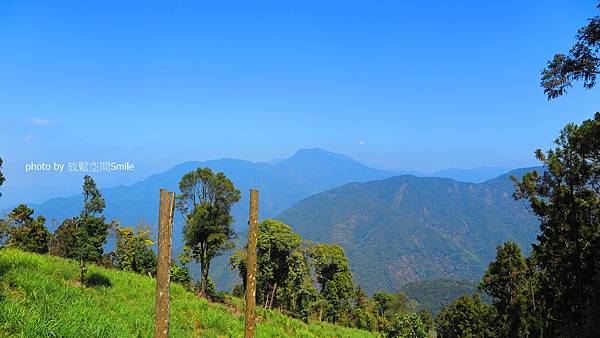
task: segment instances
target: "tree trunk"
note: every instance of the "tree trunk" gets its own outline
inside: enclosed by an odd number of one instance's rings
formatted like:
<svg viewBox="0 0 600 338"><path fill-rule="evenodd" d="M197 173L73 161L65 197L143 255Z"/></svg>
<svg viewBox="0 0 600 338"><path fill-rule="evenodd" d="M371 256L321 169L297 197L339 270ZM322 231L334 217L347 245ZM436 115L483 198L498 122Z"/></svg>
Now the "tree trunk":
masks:
<svg viewBox="0 0 600 338"><path fill-rule="evenodd" d="M275 295L277 287L277 282L276 282L273 287L272 292L270 299L269 308L272 308L273 304L273 302Z"/></svg>
<svg viewBox="0 0 600 338"><path fill-rule="evenodd" d="M201 277L199 295L202 297L208 298L207 292L209 273L209 264L205 258L204 263L201 263L201 268L202 272L201 273Z"/></svg>

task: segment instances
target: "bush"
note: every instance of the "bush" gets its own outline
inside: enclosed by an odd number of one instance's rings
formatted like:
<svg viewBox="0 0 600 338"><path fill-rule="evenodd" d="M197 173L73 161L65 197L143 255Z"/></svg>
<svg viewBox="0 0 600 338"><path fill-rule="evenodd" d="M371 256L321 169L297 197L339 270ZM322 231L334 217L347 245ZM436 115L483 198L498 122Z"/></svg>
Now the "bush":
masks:
<svg viewBox="0 0 600 338"><path fill-rule="evenodd" d="M418 314L412 313L398 313L393 319L384 329L384 335L387 337L417 338L427 338L427 333L425 327L420 318Z"/></svg>

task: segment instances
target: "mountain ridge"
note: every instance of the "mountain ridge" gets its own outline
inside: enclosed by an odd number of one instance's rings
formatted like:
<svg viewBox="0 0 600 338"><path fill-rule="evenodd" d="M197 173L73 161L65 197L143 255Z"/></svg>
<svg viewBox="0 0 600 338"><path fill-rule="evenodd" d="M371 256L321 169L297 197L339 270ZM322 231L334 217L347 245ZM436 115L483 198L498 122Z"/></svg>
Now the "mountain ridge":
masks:
<svg viewBox="0 0 600 338"><path fill-rule="evenodd" d="M515 201L512 196L513 187L510 177L539 167L518 169L481 183L458 182L453 179L404 175L360 183L350 183L306 198L280 214L277 218L286 223L308 240L338 243L345 248L357 280L370 293L381 288L388 291L395 291L403 285L418 280L444 277L478 279L495 253L494 245L509 239L517 241L528 253L530 245L535 239L538 227L537 219L522 204Z"/></svg>

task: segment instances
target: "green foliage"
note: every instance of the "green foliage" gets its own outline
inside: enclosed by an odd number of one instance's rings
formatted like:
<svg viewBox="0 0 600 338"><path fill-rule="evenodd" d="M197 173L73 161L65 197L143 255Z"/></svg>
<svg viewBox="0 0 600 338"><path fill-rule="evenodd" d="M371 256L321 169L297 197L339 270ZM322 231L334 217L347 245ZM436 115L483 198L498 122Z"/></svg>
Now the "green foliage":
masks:
<svg viewBox="0 0 600 338"><path fill-rule="evenodd" d="M390 324L387 325L384 330L385 337L417 338L425 338L428 336L424 325L420 318L418 314L412 313L397 313L394 317Z"/></svg>
<svg viewBox="0 0 600 338"><path fill-rule="evenodd" d="M436 318L436 324L438 337L443 338L483 338L500 337L498 330L495 326L497 322L497 316L494 308L490 305L483 303L478 295L474 294L473 296L463 295L452 303L442 309Z"/></svg>
<svg viewBox="0 0 600 338"><path fill-rule="evenodd" d="M102 214L105 207L105 201L96 185L95 181L88 175L84 176L83 192L84 202L84 206L81 213L81 218L85 219L95 215Z"/></svg>
<svg viewBox="0 0 600 338"><path fill-rule="evenodd" d="M3 160L0 156L0 185L1 187L6 180L4 175L2 171ZM1 198L2 194L0 191L0 196Z"/></svg>
<svg viewBox="0 0 600 338"><path fill-rule="evenodd" d="M343 247L349 257L354 283L361 285L370 294L380 290L394 292L411 282L434 279L449 276L458 279L478 280L495 254L495 246L507 240L513 240L528 247L535 239L540 223L523 204L510 197L515 190L508 174L479 184L458 182L447 179L403 175L382 180L349 184L309 197L283 212L276 218L292 226L304 239L316 242L335 243ZM444 305L456 298L452 296Z"/></svg>
<svg viewBox="0 0 600 338"><path fill-rule="evenodd" d="M429 330L433 328L433 318L432 314L429 310L425 309L418 311L419 319L420 317L421 321L426 331L429 332Z"/></svg>
<svg viewBox="0 0 600 338"><path fill-rule="evenodd" d="M85 262L100 262L103 257L103 247L106 241L110 224L107 224L102 214L105 204L104 200L94 181L91 177L86 175L84 178L83 191L83 208L80 215L71 219L67 219L59 226L55 232L54 237L50 245L50 254L57 255L63 257L76 259L80 261L80 277L82 283L84 279L86 268Z"/></svg>
<svg viewBox="0 0 600 338"><path fill-rule="evenodd" d="M40 253L44 253L48 252L48 248L51 235L45 226L46 220L42 215L38 216L35 220L32 216L35 211L23 204L21 204L10 212L8 216L7 228L9 236L7 246L18 248L25 251Z"/></svg>
<svg viewBox="0 0 600 338"><path fill-rule="evenodd" d="M240 191L235 188L233 184L222 172L215 174L208 168L199 168L184 175L179 183L181 194L177 196L177 207L185 219L184 234L185 243L191 250L192 255L201 265L200 295L205 293L208 281L210 263L214 257L233 247L232 240L235 234L232 228L233 218L230 214L231 206L240 199Z"/></svg>
<svg viewBox="0 0 600 338"><path fill-rule="evenodd" d="M130 227L120 227L116 229L117 240L116 255L116 264L118 268L127 271L131 271L139 273L146 273L155 274L157 259L152 247L154 243L150 237L150 231L148 226L143 227L138 225L137 231Z"/></svg>
<svg viewBox="0 0 600 338"><path fill-rule="evenodd" d="M348 260L342 247L335 245L319 243L311 247L309 253L315 270L316 280L320 287L321 296L327 301L324 311L325 314L324 319L335 323L339 321L343 315L349 313L349 300L353 291L352 275L349 267Z"/></svg>
<svg viewBox="0 0 600 338"><path fill-rule="evenodd" d="M170 270L171 278L171 282L178 283L188 288L192 286L192 280L188 266L192 259L191 254L189 247L184 246L182 253L177 257L177 259L172 261Z"/></svg>
<svg viewBox="0 0 600 338"><path fill-rule="evenodd" d="M493 303L499 315L498 328L503 331L502 336L519 337L532 337L541 336L540 328L541 324L537 311L535 293L538 289L537 276L530 264L522 255L519 246L515 243L510 241L498 246L496 260L490 263L479 288L493 298Z"/></svg>
<svg viewBox="0 0 600 338"><path fill-rule="evenodd" d="M378 316L385 318L389 321L398 313L408 311L408 304L409 300L405 294L401 292L396 294L392 294L381 291L377 291L373 296L373 300L375 304L375 308Z"/></svg>
<svg viewBox="0 0 600 338"><path fill-rule="evenodd" d="M68 218L63 221L55 231L54 235L50 243L49 252L52 255L68 258L77 258L76 254L78 229L78 218Z"/></svg>
<svg viewBox="0 0 600 338"><path fill-rule="evenodd" d="M600 64L600 55L598 54L600 47L600 16L595 16L588 20L588 24L578 30L576 38L577 41L567 55L563 54L556 54L552 60L548 62L546 68L542 71L541 84L548 99L553 99L566 93L568 87L572 87L574 81L583 80L583 86L588 89L594 87Z"/></svg>
<svg viewBox="0 0 600 338"><path fill-rule="evenodd" d="M400 288L405 293L407 297L414 300L431 312L435 315L445 306L451 303L464 294L471 294L477 292L477 283L468 280L447 278L441 278L437 279L423 280L406 284ZM489 295L481 294L483 302L490 302Z"/></svg>
<svg viewBox="0 0 600 338"><path fill-rule="evenodd" d="M317 292L309 275L309 266L301 237L292 231L290 226L276 220L265 220L259 224L259 230L257 240L257 303L266 308L280 308L287 313L307 321L311 311L311 306L318 296ZM246 272L246 251L242 250L235 253L230 259L231 268L238 270L241 279L245 284Z"/></svg>
<svg viewBox="0 0 600 338"><path fill-rule="evenodd" d="M25 253L11 249L0 250L0 337L152 337L154 329L155 280L147 276L118 270L109 270L90 264L86 280L97 283L83 288L76 286L79 272L77 262L56 257ZM170 337L242 337L244 332L243 301L229 297L227 305L211 303L187 291L183 286L173 283L171 287L171 308ZM261 320L257 322L256 338L277 337L331 337L366 338L377 336L369 332L318 322L305 323L285 316L276 311L257 309Z"/></svg>
<svg viewBox="0 0 600 338"><path fill-rule="evenodd" d="M600 318L600 266L597 257L600 247L600 188L600 113L596 113L594 119L584 121L581 125L569 124L561 132L559 138L555 141L556 147L545 154L539 149L536 153L538 159L544 163L546 169L543 173L533 172L526 174L521 181L516 181L517 190L514 197L527 200L533 212L539 217L541 233L538 237L538 243L533 246L533 258L541 276L539 297L544 306L540 313L547 327L545 333L557 336L574 336L583 337L600 335L600 325L597 319Z"/></svg>

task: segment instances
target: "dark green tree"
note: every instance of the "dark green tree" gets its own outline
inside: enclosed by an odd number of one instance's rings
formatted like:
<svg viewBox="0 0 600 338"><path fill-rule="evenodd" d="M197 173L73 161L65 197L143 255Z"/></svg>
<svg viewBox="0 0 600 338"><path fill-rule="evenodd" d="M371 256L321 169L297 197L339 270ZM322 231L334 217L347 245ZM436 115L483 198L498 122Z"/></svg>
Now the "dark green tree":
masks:
<svg viewBox="0 0 600 338"><path fill-rule="evenodd" d="M2 171L3 160L0 156L0 185L1 187L6 180L4 175ZM2 194L0 191L0 196L1 198Z"/></svg>
<svg viewBox="0 0 600 338"><path fill-rule="evenodd" d="M381 330L392 321L396 314L409 311L409 305L408 307L409 300L405 293L401 292L394 294L378 291L373 294L374 309L377 315L379 329Z"/></svg>
<svg viewBox="0 0 600 338"><path fill-rule="evenodd" d="M69 218L64 220L55 231L50 242L49 249L49 253L52 255L68 258L75 259L77 258L76 251L77 247L78 219L76 218Z"/></svg>
<svg viewBox="0 0 600 338"><path fill-rule="evenodd" d="M499 327L504 331L503 335L511 337L534 337L541 336L541 321L537 314L541 307L536 302L536 295L538 288L536 274L534 269L522 254L519 246L515 242L509 241L497 247L497 253L495 261L491 262L478 288L493 298L493 303L499 315Z"/></svg>
<svg viewBox="0 0 600 338"><path fill-rule="evenodd" d="M156 267L157 259L152 247L154 243L150 237L150 231L148 225L139 224L136 230L131 227L118 227L116 230L117 239L116 256L116 264L118 268L127 271L131 271L144 274L148 273L154 275L156 271Z"/></svg>
<svg viewBox="0 0 600 338"><path fill-rule="evenodd" d="M300 236L292 231L291 227L281 222L274 220L266 220L260 223L257 241L257 302L267 308L277 307L294 316L300 318L307 319L311 309L306 307L311 304L309 297L316 297L316 291L309 276L309 269L304 244ZM241 278L245 281L246 269L246 252L242 250L233 255L230 259L230 263L233 269L237 269Z"/></svg>
<svg viewBox="0 0 600 338"><path fill-rule="evenodd" d="M177 256L177 259L172 261L170 270L171 274L171 281L182 285L186 287L191 287L192 280L188 266L192 259L191 254L190 247L184 246L182 253Z"/></svg>
<svg viewBox="0 0 600 338"><path fill-rule="evenodd" d="M436 318L436 325L438 337L443 338L476 338L482 338L503 337L496 326L498 321L494 307L488 304L483 303L477 293L473 295L464 295L442 309Z"/></svg>
<svg viewBox="0 0 600 338"><path fill-rule="evenodd" d="M352 321L351 326L361 329L372 331L376 331L378 329L377 324L377 320L374 302L368 298L368 296L364 290L359 286L355 288L354 299L352 306Z"/></svg>
<svg viewBox="0 0 600 338"><path fill-rule="evenodd" d="M34 219L33 216L34 210L23 204L21 204L10 212L8 216L8 229L9 237L7 245L11 247L15 247L25 251L33 252L43 254L48 252L48 248L51 235L45 225L46 219L41 215Z"/></svg>
<svg viewBox="0 0 600 338"><path fill-rule="evenodd" d="M548 99L553 99L566 93L568 87L572 87L574 81L582 80L585 88L590 89L595 85L600 63L600 57L599 53L600 43L600 16L595 16L588 20L588 24L578 30L576 37L576 42L567 54L556 54L552 60L548 62L546 68L542 70L541 84ZM600 4L596 7L600 8Z"/></svg>
<svg viewBox="0 0 600 338"><path fill-rule="evenodd" d="M73 252L75 258L80 261L80 282L84 283L86 268L86 262L99 262L103 254L103 247L106 242L108 231L111 225L105 222L105 218L102 215L105 205L104 199L101 194L94 181L89 175L84 176L83 193L83 208L80 216L75 219L76 230L75 228L76 246Z"/></svg>
<svg viewBox="0 0 600 338"><path fill-rule="evenodd" d="M230 213L231 206L240 199L240 191L235 188L233 184L222 172L215 174L208 168L199 168L184 175L178 184L181 192L177 197L177 207L185 219L184 234L185 243L191 250L193 258L200 263L201 271L201 278L199 288L199 295L205 295L208 281L210 264L213 258L234 247L232 240L235 234L232 228L233 218Z"/></svg>
<svg viewBox="0 0 600 338"><path fill-rule="evenodd" d="M427 309L423 309L418 312L418 314L424 327L427 333L429 330L433 328L433 317L432 313L428 310Z"/></svg>
<svg viewBox="0 0 600 338"><path fill-rule="evenodd" d="M338 245L326 244L316 244L311 248L309 253L315 270L316 280L320 288L321 295L326 301L324 319L331 322L338 323L343 317L348 316L350 308L350 299L354 290L352 276L348 261L343 248Z"/></svg>
<svg viewBox="0 0 600 338"><path fill-rule="evenodd" d="M572 336L583 337L600 335L598 298L600 289L600 265L597 258L600 247L600 112L593 119L587 120L580 125L570 124L565 127L556 141L556 147L545 154L538 150L536 156L546 167L543 173L533 172L526 174L521 181L517 181L515 197L527 200L533 212L540 218L540 233L537 244L533 245L533 256L542 275L540 283L541 300L546 307L545 321L549 327L547 334L555 336Z"/></svg>

